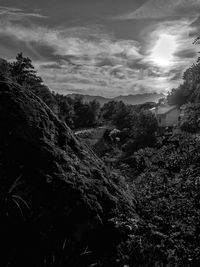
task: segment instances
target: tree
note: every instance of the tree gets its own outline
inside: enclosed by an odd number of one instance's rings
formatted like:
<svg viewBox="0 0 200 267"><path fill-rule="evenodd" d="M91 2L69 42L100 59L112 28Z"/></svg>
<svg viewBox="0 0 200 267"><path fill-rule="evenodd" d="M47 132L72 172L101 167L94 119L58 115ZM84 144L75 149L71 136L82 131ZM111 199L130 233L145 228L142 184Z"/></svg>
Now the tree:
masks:
<svg viewBox="0 0 200 267"><path fill-rule="evenodd" d="M196 133L200 131L200 103L195 103L197 104L187 104L184 109L184 114L181 120L180 125L181 130L192 133Z"/></svg>
<svg viewBox="0 0 200 267"><path fill-rule="evenodd" d="M24 54L20 53L16 56L16 61L15 61L11 63L11 75L15 80L15 81L21 85L31 86L40 85L43 83L41 77L37 76L33 65L31 59L27 57L23 57L23 55Z"/></svg>
<svg viewBox="0 0 200 267"><path fill-rule="evenodd" d="M126 153L131 154L141 148L150 147L154 147L156 143L156 138L155 134L158 128L158 126L157 121L155 117L151 112L147 111L142 111L137 114L137 117L134 118L135 122L132 127L129 131L129 137L126 142L123 146L122 148Z"/></svg>
<svg viewBox="0 0 200 267"><path fill-rule="evenodd" d="M7 79L10 75L10 64L5 60L0 58L0 76L7 77Z"/></svg>
<svg viewBox="0 0 200 267"><path fill-rule="evenodd" d="M89 102L88 111L88 126L93 126L98 124L100 109L100 103L96 100L92 100L94 101Z"/></svg>
<svg viewBox="0 0 200 267"><path fill-rule="evenodd" d="M88 119L87 116L88 106L83 102L83 98L79 96L76 96L74 100L74 109L75 115L74 124L75 128L78 128L88 126L87 123Z"/></svg>
<svg viewBox="0 0 200 267"><path fill-rule="evenodd" d="M117 101L110 101L107 103L105 103L101 109L102 118L105 120L111 121L112 119L112 117L116 112L117 107L118 103Z"/></svg>
<svg viewBox="0 0 200 267"><path fill-rule="evenodd" d="M134 107L130 105L126 105L121 101L116 103L115 112L112 117L112 120L115 126L120 130L126 128L130 129L134 123L135 114L136 114L133 108Z"/></svg>
<svg viewBox="0 0 200 267"><path fill-rule="evenodd" d="M169 105L177 105L179 107L186 103L187 99L187 96L185 91L185 87L184 85L180 85L178 88L170 90L172 91L170 92L169 92L167 96L167 100Z"/></svg>
<svg viewBox="0 0 200 267"><path fill-rule="evenodd" d="M180 106L189 102L196 103L200 102L200 60L198 60L196 64L194 64L184 72L183 77L183 83L177 88L168 93L167 99L169 104L174 105Z"/></svg>
<svg viewBox="0 0 200 267"><path fill-rule="evenodd" d="M10 63L10 74L13 80L15 81L26 88L26 89L31 91L39 97L55 112L56 110L56 103L55 99L53 95L50 91L48 87L44 85L41 77L37 75L37 73L32 64L32 62L30 58L26 57L24 57L22 53L19 53L16 58L16 61Z"/></svg>
<svg viewBox="0 0 200 267"><path fill-rule="evenodd" d="M71 98L70 97L57 94L56 93L55 98L57 102L58 110L58 114L59 118L65 122L69 127L73 129L74 127L74 120L75 116L74 107L74 100Z"/></svg>

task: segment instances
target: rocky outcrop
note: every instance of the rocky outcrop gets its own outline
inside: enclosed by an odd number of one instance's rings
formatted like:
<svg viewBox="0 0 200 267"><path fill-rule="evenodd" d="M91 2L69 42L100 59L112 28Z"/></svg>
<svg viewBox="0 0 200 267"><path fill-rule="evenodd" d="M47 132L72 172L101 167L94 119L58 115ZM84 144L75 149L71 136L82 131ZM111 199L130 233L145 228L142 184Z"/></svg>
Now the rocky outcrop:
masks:
<svg viewBox="0 0 200 267"><path fill-rule="evenodd" d="M2 244L4 248L2 252L2 266L83 266L110 266L114 266L114 260L116 253L116 246L122 237L122 233L118 231L113 222L117 218L134 217L134 206L128 193L114 183L112 176L107 170L102 161L76 139L69 128L57 118L47 106L37 97L29 91L10 81L1 79L0 84L0 194L1 198L0 207L0 235Z"/></svg>

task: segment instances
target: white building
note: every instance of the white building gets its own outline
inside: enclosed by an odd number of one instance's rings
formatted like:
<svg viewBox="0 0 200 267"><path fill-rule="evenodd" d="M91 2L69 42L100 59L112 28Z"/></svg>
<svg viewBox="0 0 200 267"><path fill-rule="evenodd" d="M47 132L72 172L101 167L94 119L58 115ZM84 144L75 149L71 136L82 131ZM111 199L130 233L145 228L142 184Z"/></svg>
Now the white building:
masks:
<svg viewBox="0 0 200 267"><path fill-rule="evenodd" d="M171 106L163 104L160 105L149 110L154 113L157 119L158 125L160 127L173 127L177 125L179 121L180 111L176 106Z"/></svg>

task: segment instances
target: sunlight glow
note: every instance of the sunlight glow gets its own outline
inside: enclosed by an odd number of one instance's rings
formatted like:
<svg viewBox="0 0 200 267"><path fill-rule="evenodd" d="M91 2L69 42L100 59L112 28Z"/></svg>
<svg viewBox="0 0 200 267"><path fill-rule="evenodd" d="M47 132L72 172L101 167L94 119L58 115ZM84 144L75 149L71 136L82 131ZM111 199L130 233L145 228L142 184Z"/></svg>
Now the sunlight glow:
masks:
<svg viewBox="0 0 200 267"><path fill-rule="evenodd" d="M173 56L177 46L176 44L176 40L175 36L167 34L161 34L155 46L152 51L151 57L154 62L161 67L167 67L173 63L173 60L174 56Z"/></svg>

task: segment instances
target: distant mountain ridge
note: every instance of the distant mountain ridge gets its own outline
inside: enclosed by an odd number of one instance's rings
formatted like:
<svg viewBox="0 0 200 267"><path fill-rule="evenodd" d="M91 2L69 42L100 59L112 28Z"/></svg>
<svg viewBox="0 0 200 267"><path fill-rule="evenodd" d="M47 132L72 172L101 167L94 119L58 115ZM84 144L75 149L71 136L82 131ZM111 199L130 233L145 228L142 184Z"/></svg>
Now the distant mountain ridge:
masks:
<svg viewBox="0 0 200 267"><path fill-rule="evenodd" d="M112 98L107 98L100 96L96 96L77 94L68 94L68 96L73 98L77 96L81 96L86 103L95 99L102 105L110 101L121 101L125 103L125 104L129 104L134 105L143 104L147 102L158 102L159 99L164 97L164 95L163 94L153 93L143 93L145 94L126 95L122 95Z"/></svg>

